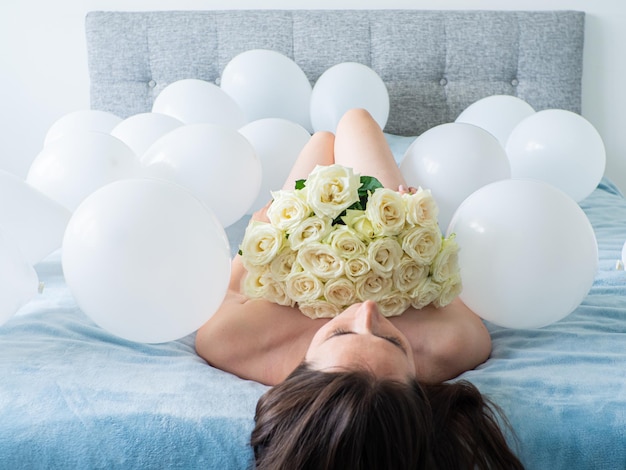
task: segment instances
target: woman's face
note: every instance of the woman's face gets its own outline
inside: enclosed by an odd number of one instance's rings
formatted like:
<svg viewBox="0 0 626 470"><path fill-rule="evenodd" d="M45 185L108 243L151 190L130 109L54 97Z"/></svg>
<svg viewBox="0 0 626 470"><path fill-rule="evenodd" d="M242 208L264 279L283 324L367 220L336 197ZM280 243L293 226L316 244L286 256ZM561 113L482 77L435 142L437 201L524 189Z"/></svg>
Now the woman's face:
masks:
<svg viewBox="0 0 626 470"><path fill-rule="evenodd" d="M380 314L375 302L368 301L351 306L320 328L312 340L305 358L313 369L327 371L363 369L373 372L377 377L406 381L410 377L415 377L415 367L412 349L406 337L387 319Z"/></svg>

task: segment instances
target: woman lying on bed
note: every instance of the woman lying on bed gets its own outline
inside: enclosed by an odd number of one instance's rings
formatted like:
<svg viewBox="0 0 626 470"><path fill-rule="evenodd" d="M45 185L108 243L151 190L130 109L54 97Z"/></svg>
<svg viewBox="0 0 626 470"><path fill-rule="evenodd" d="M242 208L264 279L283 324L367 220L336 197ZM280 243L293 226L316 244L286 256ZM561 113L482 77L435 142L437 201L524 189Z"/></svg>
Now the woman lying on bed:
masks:
<svg viewBox="0 0 626 470"><path fill-rule="evenodd" d="M522 468L509 449L497 423L496 407L483 398L477 389L467 382L442 383L484 362L491 351L490 336L481 320L458 299L439 309L429 306L419 310L410 308L400 316L384 318L373 301L355 304L333 319L311 319L294 308L246 298L239 288L246 272L238 255L233 261L229 290L221 307L198 332L196 343L198 353L214 366L242 377L273 386L258 402L252 441L258 469L295 469ZM293 189L296 180L306 178L316 165L342 164L359 174L376 176L383 186L404 191L406 184L380 128L367 111L355 109L345 114L337 128L336 135L326 132L315 133L302 151L285 184L284 189ZM260 220L268 220L263 209L253 216Z"/></svg>

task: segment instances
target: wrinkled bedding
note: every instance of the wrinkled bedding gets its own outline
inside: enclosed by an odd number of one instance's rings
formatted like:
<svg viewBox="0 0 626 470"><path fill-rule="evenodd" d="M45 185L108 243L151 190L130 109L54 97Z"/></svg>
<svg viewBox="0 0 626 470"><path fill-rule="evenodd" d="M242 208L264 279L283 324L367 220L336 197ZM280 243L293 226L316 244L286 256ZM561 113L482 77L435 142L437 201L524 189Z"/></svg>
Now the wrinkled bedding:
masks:
<svg viewBox="0 0 626 470"><path fill-rule="evenodd" d="M62 275L60 252L56 252L35 267L46 288L0 329L0 467L9 469L66 468L205 468L244 469L252 462L252 452L248 444L256 401L267 388L208 366L194 351L194 335L164 344L138 344L121 339L97 327L76 305ZM553 325L537 330L511 330L488 324L493 338L493 351L490 360L464 375L503 408L515 432L509 436L528 469L624 468L626 456L626 272L616 268L626 236L626 200L609 180L604 179L592 194L580 203L593 224L599 245L600 263L595 282L584 302L570 315ZM395 154L400 156L411 140L389 137ZM236 239L245 221L230 230L231 239Z"/></svg>

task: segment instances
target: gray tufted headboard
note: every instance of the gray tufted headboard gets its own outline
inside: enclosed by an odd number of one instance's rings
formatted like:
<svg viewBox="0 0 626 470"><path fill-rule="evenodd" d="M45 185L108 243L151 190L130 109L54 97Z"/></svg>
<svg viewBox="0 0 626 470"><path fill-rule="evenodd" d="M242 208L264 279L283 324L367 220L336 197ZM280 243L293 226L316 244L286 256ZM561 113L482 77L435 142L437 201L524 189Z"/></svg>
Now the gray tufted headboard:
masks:
<svg viewBox="0 0 626 470"><path fill-rule="evenodd" d="M348 61L364 63L374 69L386 83L390 96L390 115L385 131L400 135L418 135L434 125L453 121L464 108L480 98L495 94L511 94L524 99L536 109L559 108L580 112L584 13L573 11L451 11L411 10L230 10L224 11L138 12L90 12L85 19L91 87L91 108L109 111L123 118L150 110L155 97L168 83L185 78L198 78L217 83L224 67L237 53L256 48L273 49L294 59L313 83L329 66Z"/></svg>

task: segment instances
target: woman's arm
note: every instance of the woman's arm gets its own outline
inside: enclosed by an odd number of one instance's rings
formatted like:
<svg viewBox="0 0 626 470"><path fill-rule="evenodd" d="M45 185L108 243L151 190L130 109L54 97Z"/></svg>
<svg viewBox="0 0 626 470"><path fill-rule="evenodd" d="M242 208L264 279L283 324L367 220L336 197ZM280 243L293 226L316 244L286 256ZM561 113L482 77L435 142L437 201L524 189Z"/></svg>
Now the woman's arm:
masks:
<svg viewBox="0 0 626 470"><path fill-rule="evenodd" d="M236 256L232 263L230 284L224 300L219 309L197 333L196 346L198 354L214 366L242 377L270 385L277 384L286 378L301 362L315 333L329 319L310 319L294 308L282 306L260 299L251 300L241 293L241 285L246 272L240 257ZM425 382L438 383L455 377L464 371L472 369L486 360L491 352L491 339L481 319L458 299L441 309L430 306L417 310L411 308L401 315L390 319L407 338L412 346L418 379ZM253 215L258 220L266 220L266 206Z"/></svg>
<svg viewBox="0 0 626 470"><path fill-rule="evenodd" d="M209 320L196 333L196 352L211 365L244 378L273 386L285 379L302 361L313 336L326 320L313 320L303 315L295 308L280 305L261 299L250 299L243 294L242 285L246 272L240 255L236 255L231 264L230 282L224 300L219 308ZM252 215L253 220L268 222L267 212L271 201ZM327 146L326 137L311 141L309 147Z"/></svg>
<svg viewBox="0 0 626 470"><path fill-rule="evenodd" d="M197 333L196 346L198 354L213 366L251 380L270 385L275 385L285 379L302 361L314 335L327 319L312 320L293 308L281 306L264 300L250 300L239 292L239 285L236 279L232 284L221 307ZM420 310L410 309L400 316L390 318L391 322L409 339L414 355L417 379L424 382L438 383L455 377L467 370L473 369L488 358L491 350L491 342L489 334L481 320L458 299L444 308L428 306ZM245 271L237 256L233 262L233 278L239 278Z"/></svg>
<svg viewBox="0 0 626 470"><path fill-rule="evenodd" d="M453 378L466 371L474 368L488 359L491 351L491 339L489 333L481 319L458 298L447 306L439 308L430 305L418 310L411 308L401 315L390 319L395 326L405 334L411 344L413 350L417 376L419 380L430 383L439 383Z"/></svg>
<svg viewBox="0 0 626 470"><path fill-rule="evenodd" d="M196 338L196 349L199 355L213 366L235 374L243 378L270 385L278 384L301 363L314 334L327 320L312 320L293 308L278 305L264 300L250 300L240 292L240 283L245 273L240 257L236 256L232 263L231 282L224 301L218 310L203 327L198 330Z"/></svg>

